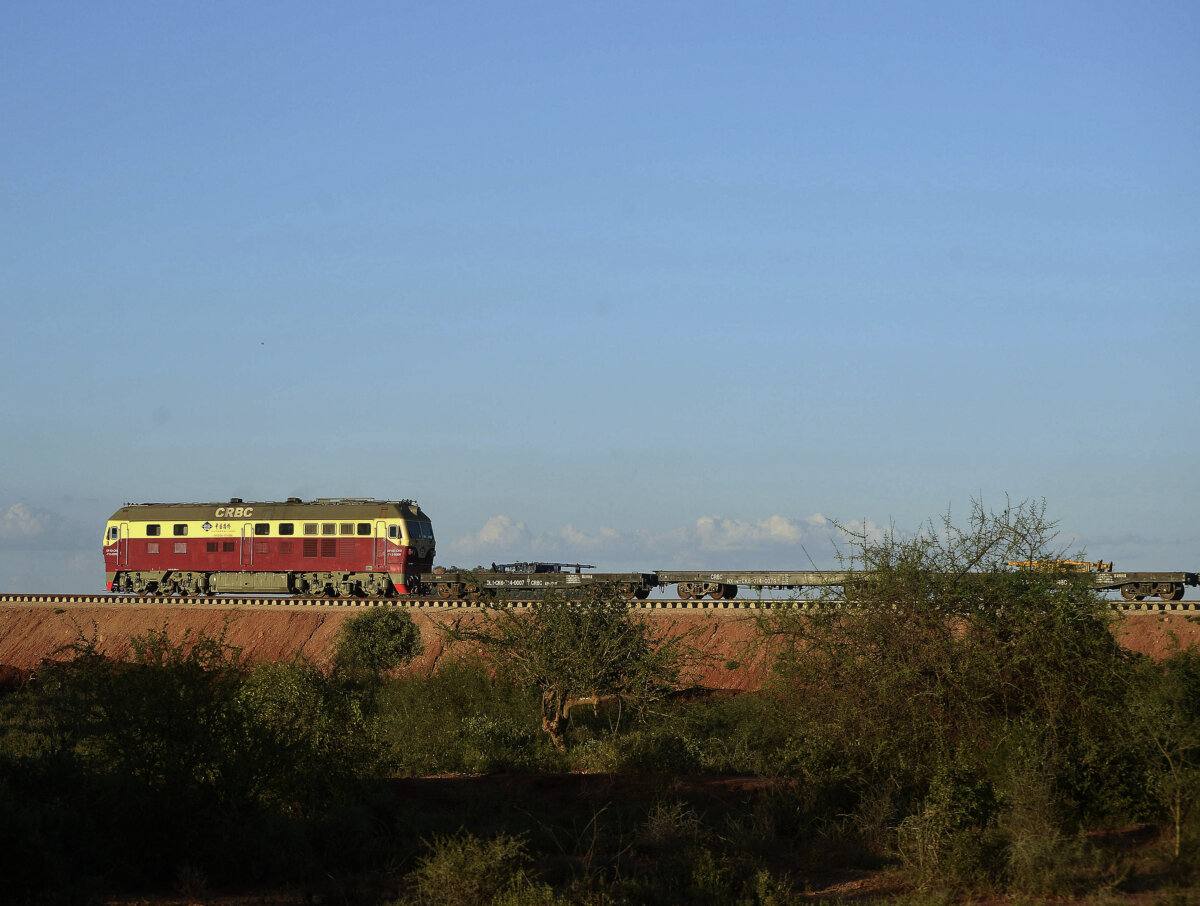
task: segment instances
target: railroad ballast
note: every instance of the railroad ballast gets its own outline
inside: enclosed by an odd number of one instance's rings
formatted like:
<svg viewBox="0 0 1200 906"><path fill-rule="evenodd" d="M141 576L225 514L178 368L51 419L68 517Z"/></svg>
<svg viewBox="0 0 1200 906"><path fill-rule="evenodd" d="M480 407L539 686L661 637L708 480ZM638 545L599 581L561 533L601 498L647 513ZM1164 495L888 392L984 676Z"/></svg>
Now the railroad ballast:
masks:
<svg viewBox="0 0 1200 906"><path fill-rule="evenodd" d="M785 590L845 585L847 571L657 571L624 573L584 573L591 565L532 562L500 564L474 570L434 569L435 539L431 522L415 501L350 498L289 499L282 502L247 502L235 497L226 503L134 503L117 510L106 524L103 546L108 591L145 595L250 593L351 597L433 596L445 599L473 598L483 594L525 594L597 583L614 585L630 598L645 599L655 587L674 586L680 599L733 599L741 588ZM1185 587L1200 585L1200 576L1192 572L1113 572L1112 564L1054 561L1061 566L1090 572L1096 588L1119 591L1125 600L1140 601L1153 596L1169 602L1183 599ZM1047 563L1010 563L1016 568L1047 568Z"/></svg>

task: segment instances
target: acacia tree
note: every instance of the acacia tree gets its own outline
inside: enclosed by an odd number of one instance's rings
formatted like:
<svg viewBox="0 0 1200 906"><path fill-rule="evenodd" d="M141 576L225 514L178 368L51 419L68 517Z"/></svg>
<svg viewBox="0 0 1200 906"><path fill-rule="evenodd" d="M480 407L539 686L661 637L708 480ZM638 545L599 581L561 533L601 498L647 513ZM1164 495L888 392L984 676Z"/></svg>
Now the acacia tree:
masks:
<svg viewBox="0 0 1200 906"><path fill-rule="evenodd" d="M794 733L808 753L818 752L855 789L892 791L890 825L940 821L945 827L918 827L927 839L948 839L951 832L977 833L998 827L1001 805L1035 793L1015 788L1013 778L1036 769L1053 801L1036 803L1048 816L1100 811L1116 799L1111 731L1123 709L1123 680L1130 662L1109 631L1109 616L1087 575L1062 568L1053 523L1046 519L1044 504L1024 503L991 513L976 502L965 526L956 525L949 515L911 535L848 533L848 581L813 607L774 608L759 618L764 637L774 648L775 677L796 722ZM1018 569L1010 561L1038 562L1047 568Z"/></svg>
<svg viewBox="0 0 1200 906"><path fill-rule="evenodd" d="M580 598L568 598L553 590L526 609L497 605L486 607L479 621L471 625L442 626L449 640L477 643L501 672L539 689L542 697L541 715L542 727L557 748L565 749L572 710L581 705L615 703L619 709L641 710L673 691L689 654L686 648L686 635L657 636L646 621L630 612L627 599L613 586L597 584L587 586Z"/></svg>
<svg viewBox="0 0 1200 906"><path fill-rule="evenodd" d="M1160 665L1144 660L1134 682L1130 712L1135 732L1140 739L1147 740L1153 753L1150 782L1152 792L1166 811L1174 830L1173 854L1180 857L1184 822L1194 810L1200 791L1200 652L1190 648L1174 653Z"/></svg>

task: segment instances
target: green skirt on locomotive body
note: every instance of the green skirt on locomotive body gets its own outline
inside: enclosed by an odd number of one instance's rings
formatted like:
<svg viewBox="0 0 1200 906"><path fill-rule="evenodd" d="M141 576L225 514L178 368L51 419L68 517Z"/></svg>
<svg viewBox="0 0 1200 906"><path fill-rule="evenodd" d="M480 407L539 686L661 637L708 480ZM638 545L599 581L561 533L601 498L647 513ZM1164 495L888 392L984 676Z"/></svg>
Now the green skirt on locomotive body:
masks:
<svg viewBox="0 0 1200 906"><path fill-rule="evenodd" d="M420 574L431 572L436 545L430 520L414 501L353 498L288 499L282 502L247 502L235 497L226 503L150 503L125 505L108 519L103 542L107 590L144 595L242 593L386 597L420 592Z"/></svg>

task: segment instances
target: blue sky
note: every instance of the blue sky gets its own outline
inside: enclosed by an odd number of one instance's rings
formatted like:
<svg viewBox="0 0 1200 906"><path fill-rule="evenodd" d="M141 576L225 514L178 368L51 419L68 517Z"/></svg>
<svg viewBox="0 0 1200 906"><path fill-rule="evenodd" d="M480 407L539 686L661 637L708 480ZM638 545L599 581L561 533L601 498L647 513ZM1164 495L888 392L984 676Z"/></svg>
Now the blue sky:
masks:
<svg viewBox="0 0 1200 906"><path fill-rule="evenodd" d="M1067 542L1128 569L1200 569L1195 449L1200 442L1200 5L1193 3L187 3L5 4L0 11L0 295L3 301L0 484L0 590L87 591L100 586L102 520L125 501L332 496L416 497L433 517L443 564L535 557L627 568L834 566L830 519L911 528L944 511L1044 497Z"/></svg>

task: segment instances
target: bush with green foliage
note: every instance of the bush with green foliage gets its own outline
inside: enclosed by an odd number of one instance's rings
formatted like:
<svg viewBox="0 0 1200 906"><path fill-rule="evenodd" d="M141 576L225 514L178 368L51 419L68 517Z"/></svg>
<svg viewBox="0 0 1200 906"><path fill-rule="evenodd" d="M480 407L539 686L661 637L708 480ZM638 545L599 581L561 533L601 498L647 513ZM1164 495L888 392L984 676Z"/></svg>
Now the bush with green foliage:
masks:
<svg viewBox="0 0 1200 906"><path fill-rule="evenodd" d="M1130 718L1133 733L1149 753L1148 788L1172 829L1174 859L1179 860L1183 854L1183 841L1189 833L1194 850L1200 828L1195 827L1200 799L1200 651L1193 648L1175 652L1161 664L1142 661L1132 683Z"/></svg>
<svg viewBox="0 0 1200 906"><path fill-rule="evenodd" d="M541 694L541 725L557 749L566 749L572 711L583 705L616 707L618 727L626 707L639 715L652 703L663 700L674 688L687 655L684 636L655 636L647 620L631 612L625 595L616 586L597 584L586 586L580 598L569 598L553 590L524 610L501 605L488 608L480 623L441 627L451 641L467 641L480 646L501 673L515 681L535 687Z"/></svg>
<svg viewBox="0 0 1200 906"><path fill-rule="evenodd" d="M540 697L535 689L496 677L477 657L447 661L431 676L402 675L385 685L379 696L380 731L400 772L409 775L511 771L560 770L566 766L537 725Z"/></svg>
<svg viewBox="0 0 1200 906"><path fill-rule="evenodd" d="M101 655L94 638L80 638L61 662L44 666L33 683L4 702L4 745L0 752L0 800L9 809L1 849L10 897L17 898L22 890L71 897L70 885L162 885L183 877L217 884L256 873L277 877L302 878L319 859L335 865L357 857L358 850L325 849L323 825L359 805L359 778L380 776L387 766L358 689L303 663L248 666L224 640L190 632L172 640L165 626L133 640L129 655L117 661Z"/></svg>
<svg viewBox="0 0 1200 906"><path fill-rule="evenodd" d="M357 682L377 682L387 673L407 664L422 651L420 631L406 611L390 606L378 606L345 622L338 632L333 658L334 671Z"/></svg>
<svg viewBox="0 0 1200 906"><path fill-rule="evenodd" d="M472 906L497 902L503 894L515 894L534 886L528 872L530 860L524 839L503 833L489 839L481 839L469 833L461 833L448 837L434 837L427 845L427 851L409 877L413 896L399 902L418 904L422 906Z"/></svg>
<svg viewBox="0 0 1200 906"><path fill-rule="evenodd" d="M1112 738L1126 708L1126 681L1133 661L1110 633L1108 612L1085 575L1056 569L1012 569L1008 562L1062 559L1051 547L1054 534L1041 506L1025 504L991 514L976 504L966 528L956 527L949 517L909 537L854 535L848 563L853 578L818 609L778 608L762 619L763 636L774 646L776 692L791 704L795 725L791 768L841 788L843 799L860 802L869 791L890 790L890 803L878 819L899 828L894 850L922 877L1004 879L1010 870L1004 857L1007 809L1019 798L1012 786L1015 764L1030 766L1049 780L1041 813L1068 839L1082 822L1127 812L1130 804L1114 760L1134 758L1133 747Z"/></svg>

